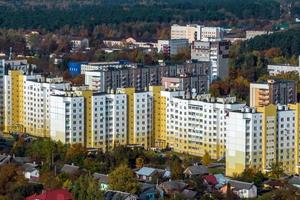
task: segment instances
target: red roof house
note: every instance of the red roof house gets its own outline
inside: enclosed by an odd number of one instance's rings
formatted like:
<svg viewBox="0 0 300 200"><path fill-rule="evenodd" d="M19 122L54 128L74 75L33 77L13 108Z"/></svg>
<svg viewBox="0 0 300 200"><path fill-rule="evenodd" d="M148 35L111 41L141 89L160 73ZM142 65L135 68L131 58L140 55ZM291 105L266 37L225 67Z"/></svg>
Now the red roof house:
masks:
<svg viewBox="0 0 300 200"><path fill-rule="evenodd" d="M34 194L34 195L27 197L26 200L73 200L72 196L70 192L67 191L69 190L63 189L57 189L53 190L47 191L39 195Z"/></svg>
<svg viewBox="0 0 300 200"><path fill-rule="evenodd" d="M206 175L202 177L204 178L203 179L210 185L214 185L213 186L217 184L218 184L218 182L214 175Z"/></svg>

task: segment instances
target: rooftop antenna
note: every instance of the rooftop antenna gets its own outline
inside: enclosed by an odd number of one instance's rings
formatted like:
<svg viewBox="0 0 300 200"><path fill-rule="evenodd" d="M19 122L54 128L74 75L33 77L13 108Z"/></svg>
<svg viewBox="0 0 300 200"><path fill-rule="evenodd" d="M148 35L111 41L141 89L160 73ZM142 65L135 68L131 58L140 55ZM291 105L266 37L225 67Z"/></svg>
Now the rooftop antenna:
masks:
<svg viewBox="0 0 300 200"><path fill-rule="evenodd" d="M12 60L12 47L10 47L9 58L9 60Z"/></svg>

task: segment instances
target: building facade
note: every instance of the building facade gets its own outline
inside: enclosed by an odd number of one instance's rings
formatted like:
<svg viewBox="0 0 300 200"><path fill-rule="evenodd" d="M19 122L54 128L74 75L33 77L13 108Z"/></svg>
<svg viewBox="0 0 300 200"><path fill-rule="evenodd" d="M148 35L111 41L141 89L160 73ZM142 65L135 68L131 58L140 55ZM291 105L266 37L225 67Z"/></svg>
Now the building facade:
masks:
<svg viewBox="0 0 300 200"><path fill-rule="evenodd" d="M79 95L72 91L58 91L55 93L50 95L50 107L49 111L50 115L50 138L56 141L60 141L63 143L72 144L76 143L80 143L84 145L85 140L84 131L84 124L85 126L84 117L84 98L80 95Z"/></svg>
<svg viewBox="0 0 300 200"><path fill-rule="evenodd" d="M53 89L66 89L70 87L70 83L65 83L62 78L46 78L40 75L23 75L23 71L16 70L14 71L9 71L9 74L4 76L4 104L5 108L4 117L4 132L25 132L35 136L42 137L50 137L50 116L49 111L50 105L50 95Z"/></svg>
<svg viewBox="0 0 300 200"><path fill-rule="evenodd" d="M229 60L229 42L225 41L196 41L192 43L191 50L191 59L194 60L202 62L209 62L211 63L210 72L210 81L217 79L218 77L223 78L227 77L229 72L228 62Z"/></svg>
<svg viewBox="0 0 300 200"><path fill-rule="evenodd" d="M250 86L250 106L253 107L265 106L271 104L282 104L284 105L297 102L297 86L295 82L296 81L280 80L268 80L267 82L263 83L251 83Z"/></svg>
<svg viewBox="0 0 300 200"><path fill-rule="evenodd" d="M299 174L299 104L291 104L290 106L282 105L275 106L271 104L267 106L257 108L245 108L239 111L229 112L227 131L226 168L226 175L229 176L236 174L242 173L244 169L251 167L259 170L263 172L269 172L274 164L277 163L281 163L286 174Z"/></svg>
<svg viewBox="0 0 300 200"><path fill-rule="evenodd" d="M203 156L207 151L213 159L219 159L225 157L226 137L226 131L227 115L230 110L237 110L244 106L244 104L237 104L235 97L227 98L213 98L208 95L199 95L196 97L184 95L183 96L171 97L171 94L165 94L169 92L163 92L164 95L167 96L166 101L166 141L169 147L171 147L175 152L186 153L197 156Z"/></svg>

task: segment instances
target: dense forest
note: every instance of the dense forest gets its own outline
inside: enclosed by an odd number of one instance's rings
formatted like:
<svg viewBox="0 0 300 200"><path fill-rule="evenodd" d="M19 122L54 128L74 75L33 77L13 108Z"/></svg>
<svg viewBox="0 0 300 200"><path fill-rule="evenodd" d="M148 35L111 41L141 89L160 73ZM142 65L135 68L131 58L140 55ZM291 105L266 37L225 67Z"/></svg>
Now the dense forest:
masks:
<svg viewBox="0 0 300 200"><path fill-rule="evenodd" d="M49 30L54 30L67 25L77 26L82 25L90 28L100 24L118 24L132 22L144 22L151 23L155 22L162 23L183 23L188 22L193 23L202 22L208 20L240 20L253 18L257 20L271 20L280 18L280 4L274 0L254 0L250 1L240 0L171 0L118 0L110 1L106 0L98 1L31 1L26 0L24 1L0 1L0 26L3 28L41 28Z"/></svg>

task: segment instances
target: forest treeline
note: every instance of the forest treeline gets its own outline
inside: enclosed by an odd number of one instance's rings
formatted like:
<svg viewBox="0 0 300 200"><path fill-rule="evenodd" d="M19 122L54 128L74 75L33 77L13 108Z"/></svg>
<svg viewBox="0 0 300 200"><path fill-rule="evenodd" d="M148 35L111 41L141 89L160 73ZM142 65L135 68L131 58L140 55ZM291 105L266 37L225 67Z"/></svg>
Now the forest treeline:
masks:
<svg viewBox="0 0 300 200"><path fill-rule="evenodd" d="M0 1L0 26L3 28L33 28L40 28L48 30L56 30L66 25L77 26L81 25L86 27L91 28L99 24L118 24L132 22L143 22L151 23L155 22L162 23L195 23L208 20L212 21L221 20L240 20L253 18L257 20L272 20L280 18L280 4L274 0L254 0L250 1L240 0L172 0L118 0L110 1L106 0L94 1L70 1L33 1L26 0L24 1Z"/></svg>

